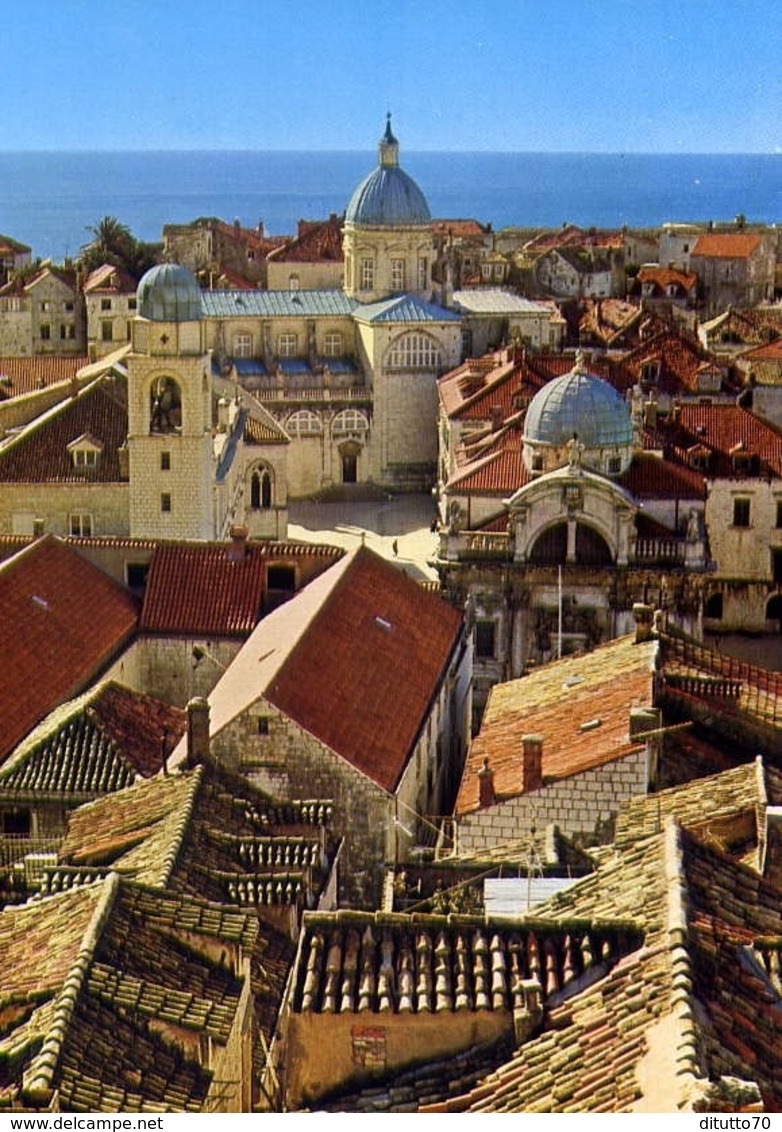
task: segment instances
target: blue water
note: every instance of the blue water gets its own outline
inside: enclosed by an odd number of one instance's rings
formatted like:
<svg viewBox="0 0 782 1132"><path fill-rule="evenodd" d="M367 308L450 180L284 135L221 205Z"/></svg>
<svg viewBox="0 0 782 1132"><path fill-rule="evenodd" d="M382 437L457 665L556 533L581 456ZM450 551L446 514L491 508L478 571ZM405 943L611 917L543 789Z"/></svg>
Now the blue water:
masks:
<svg viewBox="0 0 782 1132"><path fill-rule="evenodd" d="M186 223L200 216L216 216L252 227L262 219L269 234L292 234L299 218L318 219L344 210L355 186L377 163L373 152L188 152L46 153L0 153L0 231L32 247L35 255L59 260L75 255L90 238L89 227L108 214L118 217L140 240L159 241L164 223ZM782 155L663 155L492 153L402 153L400 162L422 187L434 217L472 217L495 226L557 226L565 222L597 227L655 227L666 221L730 220L741 212L751 221L782 222Z"/></svg>

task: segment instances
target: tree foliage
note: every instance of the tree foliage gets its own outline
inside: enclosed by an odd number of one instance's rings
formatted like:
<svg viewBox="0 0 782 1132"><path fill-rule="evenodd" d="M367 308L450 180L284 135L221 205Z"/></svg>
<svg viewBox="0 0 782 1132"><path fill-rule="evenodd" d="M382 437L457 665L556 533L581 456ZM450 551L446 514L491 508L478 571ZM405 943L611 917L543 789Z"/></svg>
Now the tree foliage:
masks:
<svg viewBox="0 0 782 1132"><path fill-rule="evenodd" d="M81 249L81 263L85 271L90 272L107 263L111 264L125 271L136 279L157 262L161 246L138 240L127 226L114 216L106 215L95 225L87 228L94 238Z"/></svg>

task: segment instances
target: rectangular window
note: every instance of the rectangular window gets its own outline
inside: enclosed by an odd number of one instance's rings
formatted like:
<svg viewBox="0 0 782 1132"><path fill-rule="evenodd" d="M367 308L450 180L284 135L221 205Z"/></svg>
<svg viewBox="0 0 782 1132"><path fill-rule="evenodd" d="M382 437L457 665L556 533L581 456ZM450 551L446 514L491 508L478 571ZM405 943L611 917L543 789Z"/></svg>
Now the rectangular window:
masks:
<svg viewBox="0 0 782 1132"><path fill-rule="evenodd" d="M160 468L165 471L170 470L171 464L171 455L169 451L163 451L160 455Z"/></svg>
<svg viewBox="0 0 782 1132"><path fill-rule="evenodd" d="M477 656L483 658L495 658L495 641L496 629L495 622L490 620L477 620L475 628L475 648Z"/></svg>
<svg viewBox="0 0 782 1132"><path fill-rule="evenodd" d="M135 296L128 299L128 311L135 311L137 303Z"/></svg>
<svg viewBox="0 0 782 1132"><path fill-rule="evenodd" d="M258 735L265 736L269 735L269 721L268 717L258 717Z"/></svg>
<svg viewBox="0 0 782 1132"><path fill-rule="evenodd" d="M343 352L343 337L341 332L327 332L324 337L324 355L327 357L340 357Z"/></svg>
<svg viewBox="0 0 782 1132"><path fill-rule="evenodd" d="M171 504L171 495L168 493L162 493L160 498L161 502L161 513L170 513L172 509Z"/></svg>
<svg viewBox="0 0 782 1132"><path fill-rule="evenodd" d="M404 259L391 259L391 290L400 292L405 290L405 263Z"/></svg>
<svg viewBox="0 0 782 1132"><path fill-rule="evenodd" d="M49 324L42 324L40 328L40 336L42 340L46 341L50 340L51 336L51 328Z"/></svg>
<svg viewBox="0 0 782 1132"><path fill-rule="evenodd" d="M252 357L253 342L252 335L248 333L238 333L234 336L233 353L234 357L239 358L248 358Z"/></svg>
<svg viewBox="0 0 782 1132"><path fill-rule="evenodd" d="M90 515L79 513L75 513L70 515L69 523L71 536L80 537L90 537L92 534L92 521Z"/></svg>
<svg viewBox="0 0 782 1132"><path fill-rule="evenodd" d="M297 335L293 333L285 333L278 336L278 355L281 357L295 357L297 349Z"/></svg>
<svg viewBox="0 0 782 1132"><path fill-rule="evenodd" d="M64 304L64 310L67 312L73 312L75 307L74 301L66 301Z"/></svg>
<svg viewBox="0 0 782 1132"><path fill-rule="evenodd" d="M78 449L73 452L74 466L82 468L86 467L95 468L97 461L97 452L93 449Z"/></svg>
<svg viewBox="0 0 782 1132"><path fill-rule="evenodd" d="M782 500L776 500L776 519L775 526L778 528L782 528Z"/></svg>
<svg viewBox="0 0 782 1132"><path fill-rule="evenodd" d="M49 312L51 309L51 304L49 300L45 300L40 302L40 310L43 312Z"/></svg>
<svg viewBox="0 0 782 1132"><path fill-rule="evenodd" d="M782 582L782 549L771 549L771 565L773 581L778 585Z"/></svg>
<svg viewBox="0 0 782 1132"><path fill-rule="evenodd" d="M733 502L733 527L748 528L750 525L750 500L746 498L735 498Z"/></svg>
<svg viewBox="0 0 782 1132"><path fill-rule="evenodd" d="M360 261L360 273L359 290L374 290L374 260L371 258L362 258Z"/></svg>
<svg viewBox="0 0 782 1132"><path fill-rule="evenodd" d="M113 341L113 323L109 320L104 320L101 324L101 338L103 342L109 342Z"/></svg>
<svg viewBox="0 0 782 1132"><path fill-rule="evenodd" d="M102 298L101 301L101 311L110 311L112 308L112 302L110 298Z"/></svg>

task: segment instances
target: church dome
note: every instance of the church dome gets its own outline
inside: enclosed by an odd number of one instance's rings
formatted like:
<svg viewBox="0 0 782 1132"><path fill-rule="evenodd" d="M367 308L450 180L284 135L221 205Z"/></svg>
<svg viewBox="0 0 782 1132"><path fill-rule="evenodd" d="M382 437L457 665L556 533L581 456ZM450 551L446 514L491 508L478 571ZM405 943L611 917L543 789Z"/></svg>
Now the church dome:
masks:
<svg viewBox="0 0 782 1132"><path fill-rule="evenodd" d="M580 354L573 369L568 373L547 383L532 399L525 416L523 440L525 444L545 444L564 446L575 436L584 449L592 449L631 445L633 440L632 420L628 407L618 392L607 382L587 372Z"/></svg>
<svg viewBox="0 0 782 1132"><path fill-rule="evenodd" d="M424 194L413 179L398 166L398 143L391 130L389 114L384 135L379 144L379 166L363 180L354 191L346 210L345 223L374 226L430 225L431 215Z"/></svg>
<svg viewBox="0 0 782 1132"><path fill-rule="evenodd" d="M154 321L173 322L198 321L201 317L201 292L195 276L186 268L176 263L166 263L156 266L146 272L140 281L137 292L138 312L141 317Z"/></svg>

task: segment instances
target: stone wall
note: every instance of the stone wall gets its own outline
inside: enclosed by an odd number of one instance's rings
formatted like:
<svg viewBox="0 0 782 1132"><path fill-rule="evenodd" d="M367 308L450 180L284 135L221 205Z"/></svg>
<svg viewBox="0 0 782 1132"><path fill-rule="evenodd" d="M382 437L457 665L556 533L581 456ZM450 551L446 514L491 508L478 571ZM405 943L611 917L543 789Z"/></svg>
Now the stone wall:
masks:
<svg viewBox="0 0 782 1132"><path fill-rule="evenodd" d="M14 484L5 483L0 494L0 534L32 535L39 532L35 520L42 520L42 532L63 536L71 535L71 515L84 515L89 517L92 535L127 535L129 528L129 485L125 483L108 483L69 482L65 483Z"/></svg>
<svg viewBox="0 0 782 1132"><path fill-rule="evenodd" d="M648 776L648 755L642 750L610 763L543 787L537 790L460 817L457 823L457 851L461 853L484 850L510 839L522 837L528 834L533 825L539 830L551 823L558 825L564 835L594 835L598 825L610 821L626 799L647 792Z"/></svg>
<svg viewBox="0 0 782 1132"><path fill-rule="evenodd" d="M346 839L340 858L339 893L341 906L379 907L385 864L395 858L395 803L393 797L307 732L278 712L271 704L260 698L212 739L212 751L215 757L231 769L243 774L257 786L284 798L331 800L335 806L331 829Z"/></svg>

